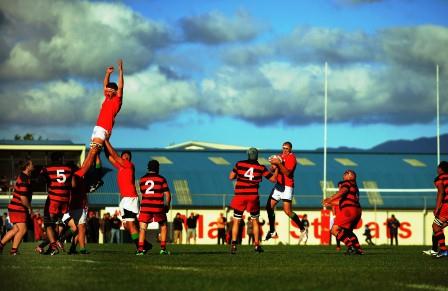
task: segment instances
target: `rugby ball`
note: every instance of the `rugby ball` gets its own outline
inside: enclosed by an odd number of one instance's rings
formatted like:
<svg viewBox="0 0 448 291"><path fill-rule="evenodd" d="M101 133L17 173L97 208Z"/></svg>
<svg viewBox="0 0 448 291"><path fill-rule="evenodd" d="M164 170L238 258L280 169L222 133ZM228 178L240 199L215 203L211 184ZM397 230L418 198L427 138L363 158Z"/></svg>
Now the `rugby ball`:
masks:
<svg viewBox="0 0 448 291"><path fill-rule="evenodd" d="M272 162L272 160L275 158L279 160L280 162L281 163L282 163L282 159L280 155L272 155L268 158L269 162L273 163Z"/></svg>

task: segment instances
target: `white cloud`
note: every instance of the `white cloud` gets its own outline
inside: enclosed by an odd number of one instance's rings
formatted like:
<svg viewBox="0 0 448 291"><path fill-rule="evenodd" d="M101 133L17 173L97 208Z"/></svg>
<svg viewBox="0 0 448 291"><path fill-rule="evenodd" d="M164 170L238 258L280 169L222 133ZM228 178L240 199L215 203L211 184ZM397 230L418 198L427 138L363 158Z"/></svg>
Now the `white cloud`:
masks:
<svg viewBox="0 0 448 291"><path fill-rule="evenodd" d="M56 76L69 75L97 76L98 68L103 68L118 59L126 56L126 69L131 72L145 67L151 62L154 49L169 43L169 34L166 27L162 24L148 20L124 5L98 2L74 1L58 1L42 0L37 3L26 1L12 1L2 4L2 9L7 21L5 30L9 31L7 45L4 49L10 49L9 57L3 63L0 70L0 76L7 78L24 78L49 79ZM29 32L35 28L34 33Z"/></svg>

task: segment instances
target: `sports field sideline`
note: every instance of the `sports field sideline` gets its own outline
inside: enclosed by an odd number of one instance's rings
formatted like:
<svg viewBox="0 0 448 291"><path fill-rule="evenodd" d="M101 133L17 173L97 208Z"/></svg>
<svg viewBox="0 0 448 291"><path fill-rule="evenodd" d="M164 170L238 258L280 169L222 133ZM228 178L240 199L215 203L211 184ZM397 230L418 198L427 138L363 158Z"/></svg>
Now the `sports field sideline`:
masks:
<svg viewBox="0 0 448 291"><path fill-rule="evenodd" d="M261 254L254 253L250 246L240 246L236 255L230 255L228 246L192 245L168 245L171 256L160 256L158 244L146 256L134 256L135 247L131 244L105 245L89 245L90 255L69 255L62 253L54 257L38 255L33 252L35 244L25 243L21 249L21 254L14 257L5 252L0 257L0 289L5 290L132 290L448 290L448 259L437 259L423 255L421 251L428 248L423 246L408 246L392 247L386 246L366 247L366 256L345 256L342 252L336 252L334 246L265 246L265 252Z"/></svg>

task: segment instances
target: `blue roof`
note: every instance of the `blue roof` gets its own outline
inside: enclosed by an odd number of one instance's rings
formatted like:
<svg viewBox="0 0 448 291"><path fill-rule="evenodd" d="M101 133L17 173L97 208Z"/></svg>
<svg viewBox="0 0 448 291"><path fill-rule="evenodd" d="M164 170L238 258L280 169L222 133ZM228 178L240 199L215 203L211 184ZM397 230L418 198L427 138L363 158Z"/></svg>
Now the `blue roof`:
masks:
<svg viewBox="0 0 448 291"><path fill-rule="evenodd" d="M233 182L228 179L229 172L237 161L246 159L246 151L186 151L157 149L153 150L138 149L132 151L136 172L136 180L145 174L147 162L155 156L164 156L173 163L160 165L160 174L166 177L172 194L173 206L210 207L221 207L229 204L233 194ZM401 189L422 188L429 189L434 188L433 181L436 175L437 155L425 154L389 154L367 153L337 153L328 153L327 160L327 180L336 187L344 171L349 168L357 172L357 179L359 188L386 188ZM305 166L298 163L295 173L295 194L294 207L305 208L320 208L322 196L321 182L323 178L323 152L295 152L297 158L310 161L312 165ZM364 208L414 208L433 207L435 203L435 193L431 192L403 193L373 193L378 202L374 203L368 199L367 193L361 191L361 202ZM103 166L105 170L104 180L105 184L98 192L90 194L91 198L102 193L117 193L116 171L102 155ZM261 203L265 204L273 185L265 179L260 186ZM173 184L180 181L187 184L189 189L184 196L181 189L177 188ZM230 164L216 164L209 159L210 157L222 158ZM278 151L260 151L259 158L266 158ZM344 162L352 162L351 166L344 166L335 159ZM448 159L448 155L442 155L442 160Z"/></svg>

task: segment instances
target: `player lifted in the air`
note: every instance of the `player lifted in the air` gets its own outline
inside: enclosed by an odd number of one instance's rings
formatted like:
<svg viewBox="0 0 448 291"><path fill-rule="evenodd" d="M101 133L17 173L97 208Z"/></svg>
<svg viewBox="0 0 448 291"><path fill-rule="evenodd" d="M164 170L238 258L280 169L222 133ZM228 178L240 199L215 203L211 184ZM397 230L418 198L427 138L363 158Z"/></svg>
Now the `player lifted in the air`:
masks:
<svg viewBox="0 0 448 291"><path fill-rule="evenodd" d="M96 125L93 130L90 146L90 149L79 173L82 177L86 173L97 159L97 156L103 147L107 136L110 136L113 128L116 116L120 110L122 105L124 80L123 73L123 62L121 59L117 61L118 67L118 86L115 82L110 82L110 75L114 72L114 67L110 66L107 68L103 83L103 86L105 98L102 104L98 117Z"/></svg>

